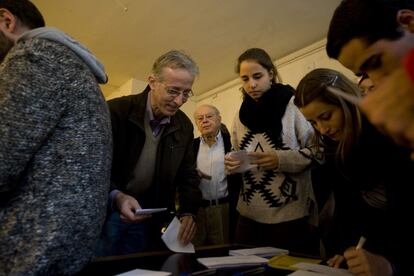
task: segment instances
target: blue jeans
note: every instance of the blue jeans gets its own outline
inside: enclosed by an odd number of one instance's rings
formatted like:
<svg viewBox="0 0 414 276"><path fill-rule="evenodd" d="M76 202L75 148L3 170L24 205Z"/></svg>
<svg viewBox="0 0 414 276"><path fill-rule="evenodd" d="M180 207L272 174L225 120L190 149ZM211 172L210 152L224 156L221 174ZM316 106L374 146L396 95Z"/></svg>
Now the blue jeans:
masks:
<svg viewBox="0 0 414 276"><path fill-rule="evenodd" d="M108 256L129 254L149 250L151 243L149 236L149 226L150 222L148 220L140 223L126 223L121 220L119 212L115 211L108 215L102 230L100 238L97 245L96 256Z"/></svg>

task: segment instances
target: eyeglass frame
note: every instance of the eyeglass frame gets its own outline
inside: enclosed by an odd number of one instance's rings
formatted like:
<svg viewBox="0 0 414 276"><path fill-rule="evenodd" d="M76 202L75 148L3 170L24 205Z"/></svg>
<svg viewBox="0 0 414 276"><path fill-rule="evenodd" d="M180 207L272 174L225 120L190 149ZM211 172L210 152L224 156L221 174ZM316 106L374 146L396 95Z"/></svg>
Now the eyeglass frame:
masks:
<svg viewBox="0 0 414 276"><path fill-rule="evenodd" d="M157 80L157 82L158 82L164 86L164 90L168 96L172 99L174 99L181 95L182 95L183 100L187 101L190 97L194 96L194 93L192 89L187 90L183 91L179 91L173 87L166 86L164 82Z"/></svg>

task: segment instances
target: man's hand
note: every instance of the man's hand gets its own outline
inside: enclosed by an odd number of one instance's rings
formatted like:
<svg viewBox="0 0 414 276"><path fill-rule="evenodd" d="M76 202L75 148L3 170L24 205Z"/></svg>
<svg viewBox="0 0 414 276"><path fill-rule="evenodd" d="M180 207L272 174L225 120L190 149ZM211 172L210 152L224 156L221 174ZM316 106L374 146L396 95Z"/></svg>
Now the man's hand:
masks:
<svg viewBox="0 0 414 276"><path fill-rule="evenodd" d="M192 215L185 215L180 218L181 224L177 238L183 245L187 245L193 238L196 232L196 224Z"/></svg>
<svg viewBox="0 0 414 276"><path fill-rule="evenodd" d="M135 210L137 209L141 209L141 207L136 199L128 195L121 192L118 192L114 199L117 207L119 211L121 220L128 223L133 223L140 222L151 217L151 215L135 215Z"/></svg>

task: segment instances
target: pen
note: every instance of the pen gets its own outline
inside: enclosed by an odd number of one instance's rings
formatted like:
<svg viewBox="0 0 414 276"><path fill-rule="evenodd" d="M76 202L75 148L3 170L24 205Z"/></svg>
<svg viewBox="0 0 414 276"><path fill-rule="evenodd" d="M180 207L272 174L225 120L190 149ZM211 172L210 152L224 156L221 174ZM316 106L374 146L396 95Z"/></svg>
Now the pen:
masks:
<svg viewBox="0 0 414 276"><path fill-rule="evenodd" d="M357 250L362 248L366 240L367 239L363 236L361 236L358 243L356 247Z"/></svg>

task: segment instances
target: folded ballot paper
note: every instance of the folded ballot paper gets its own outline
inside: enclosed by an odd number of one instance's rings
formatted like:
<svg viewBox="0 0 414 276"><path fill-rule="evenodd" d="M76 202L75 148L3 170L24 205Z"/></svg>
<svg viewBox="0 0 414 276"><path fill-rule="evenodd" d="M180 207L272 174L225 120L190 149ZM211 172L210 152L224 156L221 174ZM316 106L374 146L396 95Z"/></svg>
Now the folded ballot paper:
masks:
<svg viewBox="0 0 414 276"><path fill-rule="evenodd" d="M280 255L285 255L289 254L289 250L272 247L255 247L257 248L241 249L233 250L229 250L229 255L234 256L241 256L254 255L266 258L275 256Z"/></svg>
<svg viewBox="0 0 414 276"><path fill-rule="evenodd" d="M253 255L249 255L247 256L232 256L214 257L198 258L197 261L203 265L209 268L232 268L236 267L255 266L265 264L268 262L268 259L261 257Z"/></svg>

